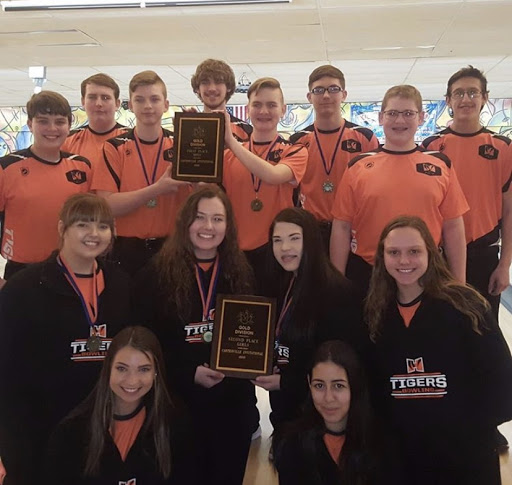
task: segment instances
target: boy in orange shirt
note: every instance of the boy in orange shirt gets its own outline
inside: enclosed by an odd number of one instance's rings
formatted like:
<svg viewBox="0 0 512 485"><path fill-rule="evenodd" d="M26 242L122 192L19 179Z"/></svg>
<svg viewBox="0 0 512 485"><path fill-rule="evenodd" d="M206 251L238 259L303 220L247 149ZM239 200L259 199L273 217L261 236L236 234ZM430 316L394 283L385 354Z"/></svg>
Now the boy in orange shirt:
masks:
<svg viewBox="0 0 512 485"><path fill-rule="evenodd" d="M421 95L414 86L403 85L390 88L384 96L379 119L385 134L385 143L379 151L358 156L349 163L337 192L332 212L334 218L330 249L331 260L339 270L357 283L361 290L367 291L374 257L381 231L390 220L400 215L415 215L421 217L427 224L438 245L442 241L448 264L455 277L461 281L465 281L466 255L462 215L469 209L450 161L446 156L438 152L423 152L415 144L414 137L418 127L424 120Z"/></svg>
<svg viewBox="0 0 512 485"><path fill-rule="evenodd" d="M158 251L167 235L172 231L180 204L190 192L189 184L171 179L173 141L171 132L161 127L161 119L169 106L166 87L161 78L153 71L144 71L135 75L130 82L129 87L130 97L129 106L136 116L136 127L126 133L105 142L103 150L104 161L95 168L92 189L107 199L116 218L117 237L114 245L113 256L129 274L134 274Z"/></svg>
<svg viewBox="0 0 512 485"><path fill-rule="evenodd" d="M43 91L32 96L27 104L28 126L33 135L33 144L28 148L10 154L0 159L0 210L3 214L1 252L3 257L8 260L5 269L5 280L28 264L43 261L58 247L59 237L57 229L58 215L62 205L73 194L89 191L91 182L91 164L86 158L61 151L61 147L69 133L72 116L68 101L60 94L50 91Z"/></svg>
<svg viewBox="0 0 512 485"><path fill-rule="evenodd" d="M500 294L510 285L509 270L512 259L512 191L510 187L512 175L512 143L508 137L498 135L487 129L480 123L480 113L488 99L487 80L482 71L470 66L455 72L448 81L446 101L453 112L453 123L436 135L424 140L423 145L427 150L438 150L450 157L456 169L462 189L469 203L470 209L464 216L468 260L466 274L468 283L474 286L491 304L494 315L497 321L500 299ZM501 239L501 253L498 259L499 240Z"/></svg>
<svg viewBox="0 0 512 485"><path fill-rule="evenodd" d="M315 69L309 76L307 99L313 106L315 113L315 122L301 131L294 134L290 139L294 143L304 144L308 149L308 161L306 171L300 185L300 198L302 206L313 214L320 222L323 237L328 247L331 232L332 218L331 212L336 190L349 161L358 154L376 150L380 144L372 131L343 119L341 105L347 97L344 75L339 69L331 65L324 65Z"/></svg>
<svg viewBox="0 0 512 485"><path fill-rule="evenodd" d="M120 105L120 90L118 84L109 76L103 73L98 73L81 82L81 101L88 118L88 125L75 130L71 131L63 146L64 151L80 154L90 160L93 165L100 163L103 158L102 148L105 141L124 132L128 129L115 121L115 115Z"/></svg>
<svg viewBox="0 0 512 485"><path fill-rule="evenodd" d="M260 281L265 259L268 237L268 230L273 219L281 210L294 205L293 192L302 179L306 169L307 157L307 149L302 145L294 145L277 133L277 125L286 112L282 90L278 80L270 77L257 79L248 90L248 113L254 128L249 140L241 145L234 136L226 113L226 152L224 158L224 174L223 183L232 204L238 228L238 235L240 246L245 252L256 274L256 278Z"/></svg>

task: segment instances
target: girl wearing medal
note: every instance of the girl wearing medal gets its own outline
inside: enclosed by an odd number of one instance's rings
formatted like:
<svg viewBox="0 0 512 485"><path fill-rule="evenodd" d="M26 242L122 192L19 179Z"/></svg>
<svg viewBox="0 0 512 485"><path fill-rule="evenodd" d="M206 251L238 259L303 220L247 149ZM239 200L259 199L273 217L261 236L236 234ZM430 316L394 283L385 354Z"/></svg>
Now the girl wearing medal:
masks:
<svg viewBox="0 0 512 485"><path fill-rule="evenodd" d="M130 292L127 278L117 267L106 264L98 258L110 248L113 239L114 221L109 206L103 199L91 194L77 194L68 199L61 210L58 230L61 240L60 249L44 262L32 265L11 278L0 293L0 379L3 395L10 398L0 400L0 455L7 471L6 485L13 484L20 485L37 483L39 477L41 452L51 431L63 417L81 401L93 388L112 337L129 321L130 313L126 296Z"/></svg>
<svg viewBox="0 0 512 485"><path fill-rule="evenodd" d="M139 485L195 485L194 454L190 444L190 436L184 420L172 403L166 388L165 369L161 347L155 335L147 328L137 326L122 329L113 340L103 364L102 370L94 391L57 428L50 441L46 458L43 483L50 485L108 485L122 483L133 483Z"/></svg>
<svg viewBox="0 0 512 485"><path fill-rule="evenodd" d="M273 439L274 464L279 476L279 485L340 485L344 484L365 485L405 485L395 450L386 435L386 441L379 439L371 411L369 393L362 363L350 346L341 341L333 340L322 343L315 352L308 373L309 392L304 411L300 418L275 433Z"/></svg>
<svg viewBox="0 0 512 485"><path fill-rule="evenodd" d="M250 294L252 290L252 272L237 243L237 232L230 202L224 192L213 186L207 186L190 195L179 213L174 234L168 238L150 266L143 271L137 279L134 298L139 319L156 333L162 345L169 375L169 385L184 401L192 417L194 437L201 445L196 452L195 458L204 484L242 485L254 423L255 403L255 389L248 380L225 378L223 374L209 368L216 294Z"/></svg>
<svg viewBox="0 0 512 485"><path fill-rule="evenodd" d="M289 208L280 212L273 221L269 233L269 240L273 250L272 270L268 275L266 287L269 296L277 297L278 303L275 350L275 371L273 375L258 377L253 383L269 391L272 410L270 418L274 428L297 417L300 413L301 406L308 394L307 369L314 349L323 341L335 338L348 341L358 352L365 352L367 339L362 323L360 305L352 293L349 283L333 266L329 261L316 220L312 214L300 208Z"/></svg>
<svg viewBox="0 0 512 485"><path fill-rule="evenodd" d="M389 222L380 236L370 288L366 303L366 313L371 336L375 343L377 392L380 400L376 409L381 411L400 442L408 477L414 485L439 484L499 485L501 481L494 435L497 425L512 418L512 361L509 349L485 299L472 288L458 282L449 271L425 223L419 217L403 216Z"/></svg>

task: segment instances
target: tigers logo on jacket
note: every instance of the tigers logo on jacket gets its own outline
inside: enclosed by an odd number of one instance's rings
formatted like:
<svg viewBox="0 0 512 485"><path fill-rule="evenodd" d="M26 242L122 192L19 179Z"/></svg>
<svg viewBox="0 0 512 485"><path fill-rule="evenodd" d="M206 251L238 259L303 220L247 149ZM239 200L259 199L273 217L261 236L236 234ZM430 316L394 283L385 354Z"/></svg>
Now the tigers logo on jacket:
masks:
<svg viewBox="0 0 512 485"><path fill-rule="evenodd" d="M390 377L391 396L397 399L412 399L435 398L441 398L447 394L447 380L446 375L440 372L425 372L425 365L423 357L418 357L414 358L405 358L405 365L406 374L396 374Z"/></svg>
<svg viewBox="0 0 512 485"><path fill-rule="evenodd" d="M93 325L90 329L89 335L100 337L101 343L99 350L95 352L87 350L87 339L82 338L78 338L71 342L70 346L71 348L71 360L78 362L103 361L113 339L108 338L107 324L100 324L98 325Z"/></svg>
<svg viewBox="0 0 512 485"><path fill-rule="evenodd" d="M134 478L127 481L119 481L119 485L136 485L136 478Z"/></svg>

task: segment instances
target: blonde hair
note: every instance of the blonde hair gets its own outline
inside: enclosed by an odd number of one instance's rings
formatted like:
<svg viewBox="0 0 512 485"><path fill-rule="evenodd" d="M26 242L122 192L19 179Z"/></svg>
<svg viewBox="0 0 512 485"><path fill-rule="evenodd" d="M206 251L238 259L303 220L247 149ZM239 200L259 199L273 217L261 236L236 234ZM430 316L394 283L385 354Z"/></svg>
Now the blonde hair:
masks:
<svg viewBox="0 0 512 485"><path fill-rule="evenodd" d="M404 99L409 99L413 101L416 105L419 112L423 112L422 96L418 89L411 85L398 85L394 86L387 90L382 101L381 112L384 111L388 103L391 98L398 97Z"/></svg>
<svg viewBox="0 0 512 485"><path fill-rule="evenodd" d="M252 83L247 92L247 96L250 101L252 95L257 94L263 89L268 89L279 90L281 98L281 101L284 105L284 97L282 89L280 84L278 80L274 78L270 77L265 77L257 79L254 83Z"/></svg>

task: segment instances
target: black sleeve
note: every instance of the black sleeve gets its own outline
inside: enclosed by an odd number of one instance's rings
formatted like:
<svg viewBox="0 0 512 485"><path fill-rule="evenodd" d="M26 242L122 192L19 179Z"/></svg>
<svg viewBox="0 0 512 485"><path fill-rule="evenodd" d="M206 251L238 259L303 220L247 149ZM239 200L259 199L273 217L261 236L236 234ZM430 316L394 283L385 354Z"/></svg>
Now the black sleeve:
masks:
<svg viewBox="0 0 512 485"><path fill-rule="evenodd" d="M279 481L279 485L296 485L303 484L305 478L303 472L302 474L303 469L300 465L303 463L305 458L302 453L298 438L287 437L278 441L274 440L273 444L274 448L274 465L278 474Z"/></svg>
<svg viewBox="0 0 512 485"><path fill-rule="evenodd" d="M51 436L46 452L43 467L42 481L43 485L79 485L84 483L83 475L84 459L87 448L87 423L81 419L77 419L72 421L65 421L59 425Z"/></svg>
<svg viewBox="0 0 512 485"><path fill-rule="evenodd" d="M486 315L486 322L481 335L470 329L468 337L469 351L473 358L473 371L481 386L478 397L482 400L482 417L488 417L493 426L512 420L512 359L510 350L499 327L490 311L489 311Z"/></svg>

